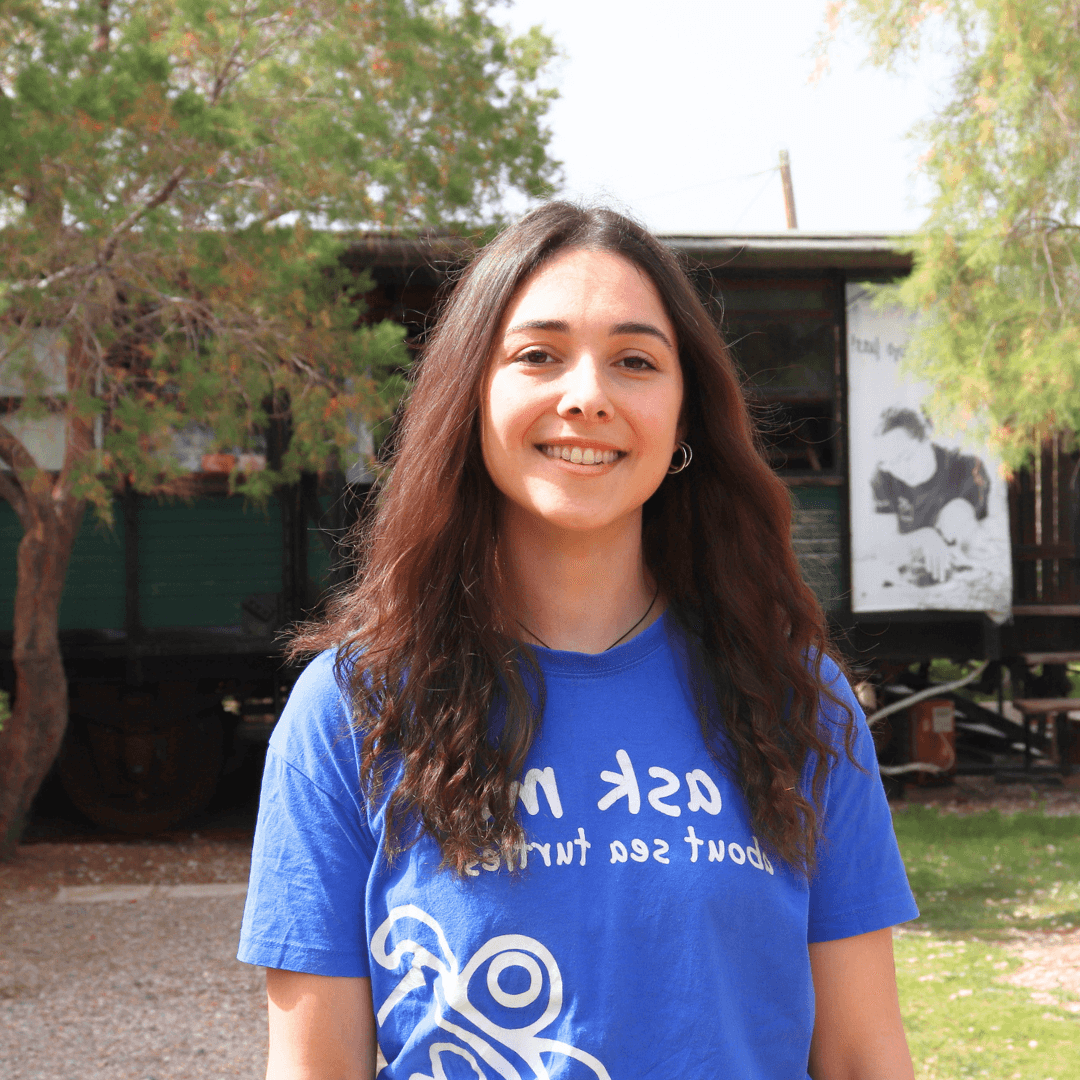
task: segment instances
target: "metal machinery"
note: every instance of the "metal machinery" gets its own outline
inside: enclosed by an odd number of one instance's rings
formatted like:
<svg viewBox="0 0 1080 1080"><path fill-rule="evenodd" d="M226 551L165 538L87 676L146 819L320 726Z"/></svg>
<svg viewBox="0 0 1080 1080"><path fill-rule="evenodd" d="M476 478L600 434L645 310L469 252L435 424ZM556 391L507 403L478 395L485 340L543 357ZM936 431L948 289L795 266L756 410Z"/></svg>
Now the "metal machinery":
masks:
<svg viewBox="0 0 1080 1080"><path fill-rule="evenodd" d="M878 734L881 760L894 768L912 760L937 765L936 775L1021 767L1017 746L1029 770L1052 758L1066 764L1077 756L1069 742L1067 662L1080 658L1077 457L1049 444L1034 468L1018 476L1009 488L1015 597L1010 620L1000 626L979 612L852 613L848 474L846 285L904 275L911 265L885 236L785 234L721 238L671 237L666 241L690 261L700 289L714 300L764 430L771 461L793 495L794 538L805 575L823 601L844 650L882 702L927 688L930 660L987 661L979 686L999 696L1008 671L1014 696L1029 703L1022 727L958 690L893 713ZM106 530L88 515L74 550L59 620L71 689L71 726L59 764L60 779L77 806L97 823L126 831L166 828L207 803L221 776L241 759L247 746L265 741L295 675L283 662L276 631L314 607L325 589L348 572L336 545L364 504L365 492L340 476L309 476L261 508L226 494L223 474L193 473L184 498L161 499L118 494L116 526ZM452 241L373 238L349 251L348 264L374 278L368 317L401 321L415 340L422 335L448 269L456 267L461 250ZM7 504L0 502L0 625L10 622L19 525ZM934 768L907 777L933 779Z"/></svg>

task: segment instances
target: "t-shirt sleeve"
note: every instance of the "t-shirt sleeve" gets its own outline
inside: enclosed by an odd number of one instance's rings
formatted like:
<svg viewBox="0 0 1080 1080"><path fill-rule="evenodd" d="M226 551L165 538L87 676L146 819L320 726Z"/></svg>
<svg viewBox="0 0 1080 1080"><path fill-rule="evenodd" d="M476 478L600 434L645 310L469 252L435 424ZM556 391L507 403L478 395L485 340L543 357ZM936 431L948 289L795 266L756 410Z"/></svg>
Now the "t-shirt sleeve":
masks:
<svg viewBox="0 0 1080 1080"><path fill-rule="evenodd" d="M365 915L365 892L374 857L374 845L359 790L357 742L348 722L348 714L333 676L333 659L325 654L314 661L299 679L273 735L266 759L238 959L261 966L322 975L364 977L370 976Z"/></svg>
<svg viewBox="0 0 1080 1080"><path fill-rule="evenodd" d="M891 476L878 468L871 478L872 493L875 506L875 512L884 514L885 513L896 513L896 500Z"/></svg>
<svg viewBox="0 0 1080 1080"><path fill-rule="evenodd" d="M880 778L873 741L861 708L847 682L828 661L821 670L836 695L853 709L856 720L856 735L853 750L858 767L851 762L841 744L830 772L822 812L822 838L818 851L818 865L810 884L808 930L808 943L847 938L918 918L918 910L912 895L894 832L891 813ZM837 706L829 704L825 711L833 718L844 716Z"/></svg>
<svg viewBox="0 0 1080 1080"><path fill-rule="evenodd" d="M982 520L988 515L988 499L990 487L990 480L983 462L979 458L972 456L961 457L961 462L964 468L964 482L963 497L969 501L975 512L976 520Z"/></svg>

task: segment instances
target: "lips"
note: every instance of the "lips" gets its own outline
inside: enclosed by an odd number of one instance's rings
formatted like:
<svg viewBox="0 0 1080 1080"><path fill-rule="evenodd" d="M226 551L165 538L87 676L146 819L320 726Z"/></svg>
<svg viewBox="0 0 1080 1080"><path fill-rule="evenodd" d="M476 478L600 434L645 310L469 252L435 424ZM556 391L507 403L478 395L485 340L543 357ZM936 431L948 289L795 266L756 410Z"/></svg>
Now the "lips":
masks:
<svg viewBox="0 0 1080 1080"><path fill-rule="evenodd" d="M600 466L613 463L621 457L625 456L624 452L610 449L564 445L560 444L541 444L537 447L549 458L562 460L577 464Z"/></svg>

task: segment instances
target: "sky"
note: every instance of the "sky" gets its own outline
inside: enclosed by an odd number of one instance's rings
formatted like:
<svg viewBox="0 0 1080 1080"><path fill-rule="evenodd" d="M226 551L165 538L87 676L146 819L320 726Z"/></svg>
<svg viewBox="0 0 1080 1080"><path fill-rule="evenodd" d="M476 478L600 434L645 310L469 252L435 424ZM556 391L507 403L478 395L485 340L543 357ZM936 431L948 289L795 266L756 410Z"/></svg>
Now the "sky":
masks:
<svg viewBox="0 0 1080 1080"><path fill-rule="evenodd" d="M823 25L826 0L531 0L518 0L498 17L517 30L540 23L563 52L549 78L562 94L549 113L553 156L563 162L565 195L626 209L662 235L771 232L785 229L783 194L777 166L781 148L789 151L799 229L811 232L897 233L912 230L924 220L928 186L918 178L918 162L925 145L907 135L919 120L929 115L947 83L946 60L928 60L900 74L888 74L865 63L866 46L846 33L830 49L831 71L812 84L814 44Z"/></svg>

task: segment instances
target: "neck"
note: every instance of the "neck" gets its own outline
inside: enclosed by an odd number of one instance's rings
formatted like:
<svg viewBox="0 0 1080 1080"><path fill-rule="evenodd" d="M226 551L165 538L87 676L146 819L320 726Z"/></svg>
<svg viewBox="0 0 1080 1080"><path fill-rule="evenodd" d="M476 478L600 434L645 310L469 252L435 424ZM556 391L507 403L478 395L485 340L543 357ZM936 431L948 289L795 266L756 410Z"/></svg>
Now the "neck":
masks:
<svg viewBox="0 0 1080 1080"><path fill-rule="evenodd" d="M555 649L591 653L603 652L617 642L623 644L655 622L665 606L643 564L640 511L629 521L620 522L601 530L574 531L559 529L522 513L511 504L504 507L499 545L508 591L510 613L518 621L521 640ZM642 618L656 596L646 618Z"/></svg>

